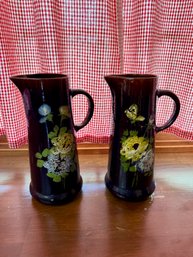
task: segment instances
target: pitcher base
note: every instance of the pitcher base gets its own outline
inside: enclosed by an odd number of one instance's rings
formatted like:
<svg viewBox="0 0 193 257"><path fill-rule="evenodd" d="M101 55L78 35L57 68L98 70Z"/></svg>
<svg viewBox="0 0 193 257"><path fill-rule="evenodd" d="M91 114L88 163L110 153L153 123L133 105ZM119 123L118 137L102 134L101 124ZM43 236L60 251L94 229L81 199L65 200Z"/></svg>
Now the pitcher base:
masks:
<svg viewBox="0 0 193 257"><path fill-rule="evenodd" d="M81 190L82 186L82 177L76 187L69 192L63 193L64 194L50 195L44 195L35 191L30 182L30 192L33 198L44 204L53 205L59 205L67 203L73 200L76 196Z"/></svg>
<svg viewBox="0 0 193 257"><path fill-rule="evenodd" d="M139 201L143 201L149 198L149 196L151 196L155 189L155 183L153 180L152 182L149 187L148 187L141 189L126 189L120 188L114 185L108 177L108 175L106 175L105 178L105 182L106 186L112 194L116 196L125 200L130 201L136 202Z"/></svg>

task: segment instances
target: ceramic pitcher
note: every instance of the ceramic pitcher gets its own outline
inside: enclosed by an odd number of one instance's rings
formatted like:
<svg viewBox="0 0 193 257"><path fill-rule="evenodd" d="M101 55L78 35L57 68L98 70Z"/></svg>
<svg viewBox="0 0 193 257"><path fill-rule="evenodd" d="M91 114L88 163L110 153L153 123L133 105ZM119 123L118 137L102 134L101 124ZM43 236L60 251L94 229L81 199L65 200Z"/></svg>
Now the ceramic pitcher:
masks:
<svg viewBox="0 0 193 257"><path fill-rule="evenodd" d="M86 92L82 90L69 90L68 76L61 74L30 74L26 75L14 76L10 78L20 91L22 95L28 124L28 133L29 155L31 175L30 192L33 197L43 203L50 204L60 204L72 200L81 189L82 185L82 180L79 169L79 164L77 152L76 140L74 130L77 131L87 125L93 114L94 105L92 97ZM71 106L71 98L79 94L85 95L88 100L88 111L84 121L79 125L75 125L73 121Z"/></svg>
<svg viewBox="0 0 193 257"><path fill-rule="evenodd" d="M155 140L155 134L169 127L176 119L179 113L180 107L180 103L178 98L173 92L166 90L159 90L156 88L157 82L157 77L154 75L122 74L124 75L111 75L104 77L111 90L113 106L113 112L114 126L110 144L108 168L108 171L105 177L105 182L107 187L112 193L121 198L132 201L144 200L153 193L155 189L154 172ZM158 98L165 95L173 99L174 105L173 113L168 121L162 126L156 126L156 103Z"/></svg>

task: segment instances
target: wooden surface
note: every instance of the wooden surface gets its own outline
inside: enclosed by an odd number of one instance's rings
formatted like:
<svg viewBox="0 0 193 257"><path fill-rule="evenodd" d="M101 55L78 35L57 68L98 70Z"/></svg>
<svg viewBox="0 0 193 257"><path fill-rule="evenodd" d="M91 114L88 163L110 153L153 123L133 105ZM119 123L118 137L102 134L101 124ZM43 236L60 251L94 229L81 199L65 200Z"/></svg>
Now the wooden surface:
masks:
<svg viewBox="0 0 193 257"><path fill-rule="evenodd" d="M107 167L107 155L79 155L81 171L84 182L82 193L71 203L61 206L48 206L32 200L28 190L29 180L29 167L27 154L0 152L0 257L7 257L91 257L193 257L193 158L192 153L160 153L156 154L155 175L157 186L153 197L144 202L136 203L129 203L114 197L104 186L104 177Z"/></svg>
<svg viewBox="0 0 193 257"><path fill-rule="evenodd" d="M161 133L156 134L155 141L155 146L156 152L160 152L165 153L165 152L169 153L184 152L192 152L193 154L193 141L183 139L171 134L163 133L165 132L159 132ZM103 153L108 153L109 145L107 144L103 144L83 143L79 143L78 146L79 152L82 154L89 154L91 151L96 153L97 154L102 152ZM9 152L13 150L9 148L6 137L4 136L0 136L0 152ZM28 150L28 145L23 145L23 146L17 149L15 150L22 153Z"/></svg>

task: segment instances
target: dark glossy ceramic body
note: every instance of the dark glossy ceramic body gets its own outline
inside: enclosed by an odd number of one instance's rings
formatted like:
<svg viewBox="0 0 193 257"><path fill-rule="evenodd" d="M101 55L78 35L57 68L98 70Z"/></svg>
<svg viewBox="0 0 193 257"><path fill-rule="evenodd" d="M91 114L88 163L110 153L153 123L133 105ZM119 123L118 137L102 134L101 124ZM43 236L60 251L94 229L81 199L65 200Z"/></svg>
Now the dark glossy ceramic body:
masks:
<svg viewBox="0 0 193 257"><path fill-rule="evenodd" d="M68 78L64 75L58 74L35 74L33 75L25 75L12 77L11 79L19 89L22 95L24 103L28 125L28 134L29 152L31 175L30 191L33 197L41 202L49 204L60 204L72 200L77 193L81 190L82 184L82 179L80 175L79 166L76 143L76 139L74 133L74 125L72 116L70 96L73 96L79 93L89 94L80 90L69 90ZM76 131L87 124L92 116L93 110L93 103L91 98L89 95L90 107L89 114L86 120L82 126L77 126Z"/></svg>
<svg viewBox="0 0 193 257"><path fill-rule="evenodd" d="M133 201L144 200L153 193L155 189L154 172L155 138L155 134L156 132L164 129L172 124L178 115L180 106L178 98L171 91L160 91L156 90L157 81L157 77L153 75L145 75L129 74L127 75L118 75L106 76L105 78L111 90L112 95L113 109L114 129L111 138L109 154L108 171L105 178L106 185L109 190L118 197ZM156 127L155 121L156 117L156 96L167 95L173 98L175 105L174 111L172 116L166 124L160 128Z"/></svg>

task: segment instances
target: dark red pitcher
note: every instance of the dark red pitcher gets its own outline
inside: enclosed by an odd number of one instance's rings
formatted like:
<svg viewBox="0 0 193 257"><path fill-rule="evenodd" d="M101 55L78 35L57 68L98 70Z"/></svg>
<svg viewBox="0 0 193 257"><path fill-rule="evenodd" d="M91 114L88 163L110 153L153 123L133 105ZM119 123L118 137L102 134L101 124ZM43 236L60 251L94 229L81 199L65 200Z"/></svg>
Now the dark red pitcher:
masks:
<svg viewBox="0 0 193 257"><path fill-rule="evenodd" d="M28 134L29 152L31 175L30 192L33 197L43 203L50 204L60 204L72 200L81 189L82 185L82 179L80 175L76 143L76 139L73 130L77 131L87 125L92 117L94 106L92 97L86 92L82 90L70 90L67 76L60 74L32 74L26 75L14 76L10 78L18 88L22 95L25 108L28 125ZM78 94L82 94L87 97L89 106L86 118L80 125L74 125L71 107L71 98Z"/></svg>
<svg viewBox="0 0 193 257"><path fill-rule="evenodd" d="M166 90L156 90L157 78L155 75L122 74L124 75L110 75L105 77L106 80L111 90L113 101L114 134L112 135L110 145L109 156L108 171L105 177L105 182L107 187L112 193L121 198L132 201L144 200L153 193L155 189L154 172L155 138L156 133L169 127L176 119L179 113L180 107L180 103L178 97L170 91ZM162 127L157 127L155 122L156 118L156 99L164 95L171 97L174 102L174 106L173 113L168 121Z"/></svg>

